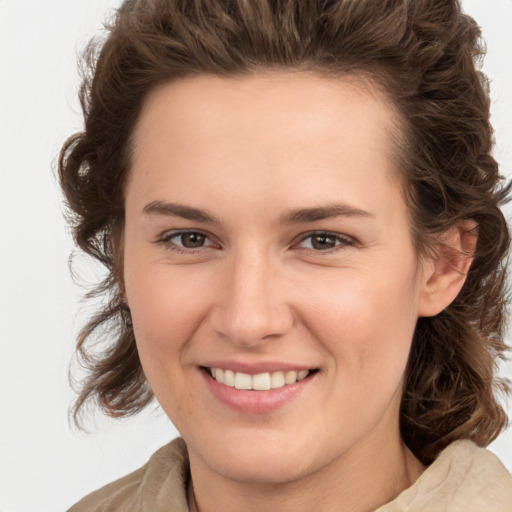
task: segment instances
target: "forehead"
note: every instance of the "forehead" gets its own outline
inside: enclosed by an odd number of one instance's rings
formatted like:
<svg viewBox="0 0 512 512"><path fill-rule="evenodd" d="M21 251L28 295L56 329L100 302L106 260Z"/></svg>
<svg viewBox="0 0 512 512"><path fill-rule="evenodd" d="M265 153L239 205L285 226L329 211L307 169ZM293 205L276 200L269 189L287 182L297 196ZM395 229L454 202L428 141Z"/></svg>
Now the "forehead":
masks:
<svg viewBox="0 0 512 512"><path fill-rule="evenodd" d="M393 157L394 150L391 133L399 130L399 116L393 104L379 86L366 77L351 74L340 78L329 78L313 73L286 71L269 71L240 76L226 77L207 75L194 76L164 84L150 93L144 105L135 130L135 157L151 140L158 141L158 127L165 126L176 142L186 142L187 137L213 145L223 139L227 132L232 139L245 138L245 142L253 144L273 137L277 145L291 136L306 141L315 139L321 131L322 139L333 126L350 126L350 131L355 134L365 130L369 144L376 143Z"/></svg>
<svg viewBox="0 0 512 512"><path fill-rule="evenodd" d="M238 77L197 76L163 85L149 95L135 130L131 182L135 181L139 195L156 196L167 183L171 196L175 189L185 193L193 187L198 201L207 200L218 185L227 194L270 197L284 186L291 193L325 196L329 189L334 197L344 191L343 182L352 184L351 194L364 199L369 179L377 184L396 176L395 151L392 134L397 130L397 115L385 96L373 84L354 77L333 80L309 73L289 72L271 72ZM334 191L333 182L339 187Z"/></svg>

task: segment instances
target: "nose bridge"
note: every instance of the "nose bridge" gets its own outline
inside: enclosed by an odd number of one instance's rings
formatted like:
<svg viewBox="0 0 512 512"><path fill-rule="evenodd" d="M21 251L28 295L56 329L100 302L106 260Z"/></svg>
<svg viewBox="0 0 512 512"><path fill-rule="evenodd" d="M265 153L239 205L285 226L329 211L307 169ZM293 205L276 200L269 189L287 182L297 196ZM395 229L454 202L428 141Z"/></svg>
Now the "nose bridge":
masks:
<svg viewBox="0 0 512 512"><path fill-rule="evenodd" d="M215 315L215 327L218 332L230 338L232 342L249 345L274 336L283 335L292 325L292 316L283 293L282 278L278 264L264 248L251 246L234 250L228 266L222 297Z"/></svg>

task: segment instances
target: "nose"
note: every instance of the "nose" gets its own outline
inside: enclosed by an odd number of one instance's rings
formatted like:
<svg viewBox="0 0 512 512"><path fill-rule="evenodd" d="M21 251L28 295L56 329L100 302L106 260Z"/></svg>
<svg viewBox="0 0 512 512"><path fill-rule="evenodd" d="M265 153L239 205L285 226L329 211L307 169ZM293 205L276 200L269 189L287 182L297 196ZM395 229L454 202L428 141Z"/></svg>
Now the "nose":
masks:
<svg viewBox="0 0 512 512"><path fill-rule="evenodd" d="M222 281L222 291L219 299L211 314L212 326L217 333L229 339L233 343L249 347L254 345L258 345L263 341L277 338L287 333L293 325L293 317L292 310L286 298L286 288L283 277L276 262L272 262L270 256L253 252L249 254L234 256L226 267L221 277Z"/></svg>

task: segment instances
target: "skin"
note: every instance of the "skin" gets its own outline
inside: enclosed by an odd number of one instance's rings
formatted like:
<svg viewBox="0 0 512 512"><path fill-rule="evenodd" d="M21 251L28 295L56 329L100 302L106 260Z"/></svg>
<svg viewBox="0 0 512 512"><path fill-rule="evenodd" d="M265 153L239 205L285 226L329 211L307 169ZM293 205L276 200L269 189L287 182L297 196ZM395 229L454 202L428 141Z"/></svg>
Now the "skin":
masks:
<svg viewBox="0 0 512 512"><path fill-rule="evenodd" d="M135 130L133 164L126 188L126 220L124 238L124 283L143 369L157 398L189 447L194 498L200 511L307 511L372 510L394 498L417 479L424 468L404 445L399 434L399 409L406 366L417 317L439 313L455 296L462 285L461 265L447 264L442 254L420 262L412 244L409 218L388 135L398 124L390 104L375 90L353 80L334 81L309 74L274 72L229 79L205 75L165 85L150 94ZM297 396L272 412L248 413L229 408L210 393L200 366L218 359L251 363L271 360L319 370ZM335 203L344 207L324 219L290 218L291 211L330 207ZM183 218L174 209L161 206L170 203L207 211L217 222ZM459 229L444 236L455 247L463 245ZM176 235L176 229L196 233L195 237Z"/></svg>

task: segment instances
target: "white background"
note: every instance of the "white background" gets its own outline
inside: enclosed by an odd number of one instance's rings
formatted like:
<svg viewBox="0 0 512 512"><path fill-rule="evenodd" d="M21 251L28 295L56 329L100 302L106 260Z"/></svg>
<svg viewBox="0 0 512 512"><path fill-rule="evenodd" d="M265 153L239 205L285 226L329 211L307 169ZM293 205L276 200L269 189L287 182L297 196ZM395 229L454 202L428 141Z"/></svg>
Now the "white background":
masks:
<svg viewBox="0 0 512 512"><path fill-rule="evenodd" d="M78 84L76 54L101 26L101 21L119 0L0 0L0 512L52 512L64 510L84 494L140 466L154 450L176 436L176 432L164 415L155 408L129 420L111 421L99 418L88 436L70 428L67 413L73 396L68 386L67 373L76 333L90 309L79 302L82 291L72 282L68 269L68 256L73 247L62 217L62 208L55 176L55 160L64 138L81 127L76 95ZM505 174L512 176L512 29L512 0L464 0L463 6L481 25L488 44L488 54L484 68L492 80L493 116L497 142L496 153ZM512 472L512 435L509 429L491 446ZM501 370L512 374L511 364ZM512 399L507 408L512 413Z"/></svg>

